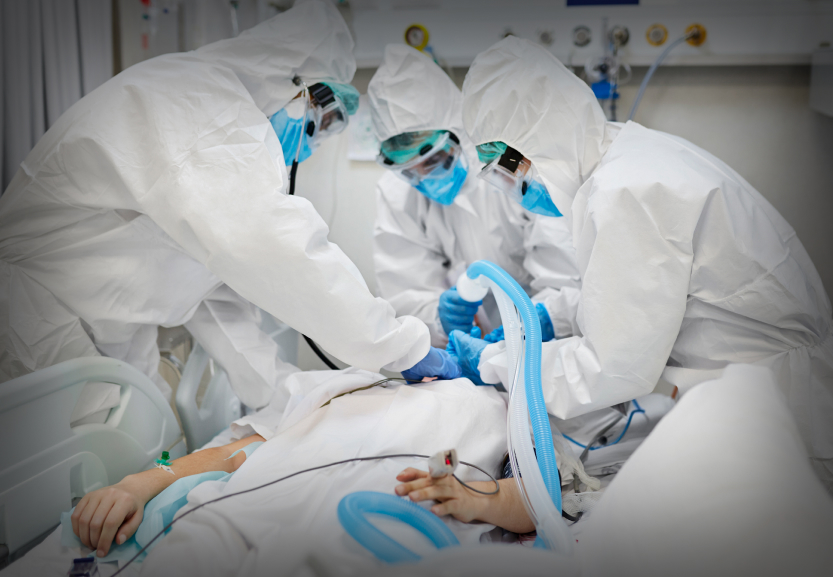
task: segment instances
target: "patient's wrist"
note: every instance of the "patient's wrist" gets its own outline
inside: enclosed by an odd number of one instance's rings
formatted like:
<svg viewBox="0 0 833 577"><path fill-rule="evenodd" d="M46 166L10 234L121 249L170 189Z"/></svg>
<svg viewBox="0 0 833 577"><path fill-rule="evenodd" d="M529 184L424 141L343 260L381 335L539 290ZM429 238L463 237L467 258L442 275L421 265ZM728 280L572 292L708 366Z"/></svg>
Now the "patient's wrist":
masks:
<svg viewBox="0 0 833 577"><path fill-rule="evenodd" d="M132 494L145 503L149 501L165 488L165 485L156 473L159 469L154 469L135 474L129 475L116 484L117 487Z"/></svg>

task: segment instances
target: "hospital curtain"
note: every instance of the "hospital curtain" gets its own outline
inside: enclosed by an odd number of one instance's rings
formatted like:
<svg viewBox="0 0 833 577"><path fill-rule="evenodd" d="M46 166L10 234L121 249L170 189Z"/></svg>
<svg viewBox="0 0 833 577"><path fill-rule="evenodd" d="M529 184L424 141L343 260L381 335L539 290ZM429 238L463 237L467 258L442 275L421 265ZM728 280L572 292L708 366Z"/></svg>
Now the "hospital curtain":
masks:
<svg viewBox="0 0 833 577"><path fill-rule="evenodd" d="M112 0L0 0L0 190L5 190L23 160L44 133L70 106L111 77L113 71Z"/></svg>

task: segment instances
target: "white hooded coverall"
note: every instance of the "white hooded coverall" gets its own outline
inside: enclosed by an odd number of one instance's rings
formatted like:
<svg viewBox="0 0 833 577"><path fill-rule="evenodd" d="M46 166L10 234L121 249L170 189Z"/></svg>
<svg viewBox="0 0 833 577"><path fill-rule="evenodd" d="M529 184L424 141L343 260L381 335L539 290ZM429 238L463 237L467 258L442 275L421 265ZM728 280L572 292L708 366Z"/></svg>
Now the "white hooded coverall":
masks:
<svg viewBox="0 0 833 577"><path fill-rule="evenodd" d="M543 344L542 378L548 410L565 419L649 393L661 377L684 390L720 374L729 363L752 363L770 367L776 375L808 447L814 467L829 490L833 490L833 337L831 333L831 305L817 272L794 230L760 193L723 162L685 140L629 122L623 125L607 122L591 90L545 49L511 36L477 56L463 85L465 127L475 144L501 140L532 160L558 209L570 219L582 282L577 321L580 335ZM505 371L503 344L490 346L481 354L480 371L485 382L496 382Z"/></svg>
<svg viewBox="0 0 833 577"><path fill-rule="evenodd" d="M459 137L468 161L468 176L453 203L447 206L431 200L392 173L385 174L377 184L377 214L374 233L374 262L380 295L391 303L400 315L414 315L428 325L433 346L444 347L448 340L437 313L440 295L453 285L468 265L479 259L490 260L503 268L540 302L546 306L557 337L575 335L575 320L580 281L569 231L565 219L534 215L476 177L482 165L462 127L462 96L460 90L440 67L423 53L404 45L388 45L382 62L367 88L375 137L382 141L402 133L427 130L447 130ZM484 305L488 316L479 320L486 331L501 325L495 302L487 299Z"/></svg>
<svg viewBox="0 0 833 577"><path fill-rule="evenodd" d="M327 241L327 226L307 200L287 195L288 179L281 147L268 119L300 92L291 79L298 74L308 85L325 80L348 83L354 74L353 42L344 21L329 1L301 1L292 9L235 37L187 53L169 54L132 66L75 104L54 124L25 160L0 201L0 382L75 357L102 354L125 360L158 381L157 327L185 324L230 373L232 387L245 404L256 408L269 402L274 389L294 368L278 361L276 345L257 329L253 303L310 337L342 361L371 371L408 369L427 354L430 340L425 324L412 317L397 318L391 305L371 295L357 268L337 246Z"/></svg>

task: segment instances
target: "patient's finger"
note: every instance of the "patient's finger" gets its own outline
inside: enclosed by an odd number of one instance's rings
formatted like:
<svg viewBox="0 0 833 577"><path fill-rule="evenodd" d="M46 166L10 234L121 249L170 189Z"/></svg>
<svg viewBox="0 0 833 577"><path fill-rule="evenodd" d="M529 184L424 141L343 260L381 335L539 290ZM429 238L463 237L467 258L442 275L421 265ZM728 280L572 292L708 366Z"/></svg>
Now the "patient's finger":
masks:
<svg viewBox="0 0 833 577"><path fill-rule="evenodd" d="M431 485L435 480L427 476L411 482L398 485L395 489L396 494L402 496L410 493L415 490L421 489Z"/></svg>
<svg viewBox="0 0 833 577"><path fill-rule="evenodd" d="M127 519L118 531L116 539L117 544L122 544L134 534L140 525L143 518L143 507L138 510L134 510L132 514L129 514Z"/></svg>
<svg viewBox="0 0 833 577"><path fill-rule="evenodd" d="M104 525L104 522L108 515L114 504L114 499L108 494L99 504L89 523L89 537L92 549L98 547L99 538Z"/></svg>
<svg viewBox="0 0 833 577"><path fill-rule="evenodd" d="M460 505L460 501L456 499L450 499L432 506L430 510L433 513L438 516L453 515L458 511Z"/></svg>
<svg viewBox="0 0 833 577"><path fill-rule="evenodd" d="M409 492L408 496L413 501L438 500L451 499L454 495L453 489L447 484L435 484L420 490Z"/></svg>
<svg viewBox="0 0 833 577"><path fill-rule="evenodd" d="M76 506L71 516L71 522L73 530L76 536L79 536L79 521L82 514L89 500L88 495L83 497Z"/></svg>
<svg viewBox="0 0 833 577"><path fill-rule="evenodd" d="M83 510L78 519L79 530L78 537L85 546L92 548L90 540L90 523L100 500L100 496L97 492L89 495L90 498Z"/></svg>
<svg viewBox="0 0 833 577"><path fill-rule="evenodd" d="M400 473L396 478L399 481L403 482L407 482L412 481L416 479L421 478L428 476L428 472L413 468L407 468Z"/></svg>
<svg viewBox="0 0 833 577"><path fill-rule="evenodd" d="M122 525L125 518L131 511L132 505L128 500L120 499L115 502L106 517L103 524L97 545L97 556L102 557L109 553L110 546L115 536L117 531Z"/></svg>

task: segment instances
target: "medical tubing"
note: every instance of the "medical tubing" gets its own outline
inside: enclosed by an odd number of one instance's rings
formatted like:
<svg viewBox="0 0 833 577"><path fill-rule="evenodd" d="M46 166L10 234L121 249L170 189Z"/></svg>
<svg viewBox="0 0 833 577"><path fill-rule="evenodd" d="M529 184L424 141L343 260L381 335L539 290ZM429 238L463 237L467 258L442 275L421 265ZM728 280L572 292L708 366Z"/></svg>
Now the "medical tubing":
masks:
<svg viewBox="0 0 833 577"><path fill-rule="evenodd" d="M507 432L509 443L509 457L515 479L524 505L538 532L537 547L543 546L570 556L574 551L574 539L560 513L560 490L558 499L554 502L541 474L538 461L532 441L532 434L524 386L516 386L519 382L524 384L524 363L520 362L521 357L526 358L518 309L503 289L487 277L481 276L473 280L465 273L457 283L459 293L468 300L480 300L491 288L497 301L506 337L505 342L511 378L509 416L507 420Z"/></svg>
<svg viewBox="0 0 833 577"><path fill-rule="evenodd" d="M297 84L299 83L303 85L304 111L302 126L299 136L298 144L296 148L296 152L295 157L292 163L289 178L289 195L294 195L296 175L299 162L298 161L301 149L303 145L303 137L306 130L306 122L309 105L309 94L307 84L297 76L292 80Z"/></svg>
<svg viewBox="0 0 833 577"><path fill-rule="evenodd" d="M656 70L665 58L675 47L684 42L691 36L689 35L685 35L671 43L658 57L649 69L641 84L640 88L627 120L633 120L635 114L650 80Z"/></svg>
<svg viewBox="0 0 833 577"><path fill-rule="evenodd" d="M205 506L233 497L259 490L305 473L311 472L347 463L379 460L391 458L406 458L411 457L429 459L429 455L413 454L390 454L370 457L355 457L301 470L272 481L247 489L224 495L200 504L173 519L146 544L128 561L110 577L115 577L121 573L141 555L146 552L151 545L171 528L174 523ZM473 468L483 473L499 487L498 481L488 472L476 465L461 460L460 464Z"/></svg>
<svg viewBox="0 0 833 577"><path fill-rule="evenodd" d="M557 504L560 514L561 491L551 430L542 391L540 370L541 354L541 328L537 312L529 297L519 284L502 269L493 263L485 260L479 260L470 265L466 275L473 280L482 275L492 281L511 298L523 323L525 334L524 359L525 393L537 454L538 466L553 503Z"/></svg>
<svg viewBox="0 0 833 577"><path fill-rule="evenodd" d="M382 515L399 520L411 526L428 538L438 549L459 545L459 541L447 526L435 515L412 502L392 495L369 491L362 491L349 494L340 501L337 510L338 518L343 527L356 541L382 561L389 563L417 562L421 557L384 533L376 527L365 517L369 514Z"/></svg>
<svg viewBox="0 0 833 577"><path fill-rule="evenodd" d="M318 357L321 360L332 370L340 370L338 366L336 365L324 354L313 340L307 336L302 334L303 338L309 346Z"/></svg>
<svg viewBox="0 0 833 577"><path fill-rule="evenodd" d="M645 414L645 411L634 402L638 408L630 412L628 419L624 428L616 440L612 442L599 447L593 447L594 441L587 445L581 443L566 435L563 435L567 440L583 449L590 447L590 450L596 450L612 446L620 442L629 428L630 427L633 416L640 413ZM612 422L611 426L615 425L619 420ZM606 428L602 433L607 432Z"/></svg>
<svg viewBox="0 0 833 577"><path fill-rule="evenodd" d="M295 183L298 164L298 160L293 160L290 171L289 180L289 188L288 195L294 195L295 187Z"/></svg>

